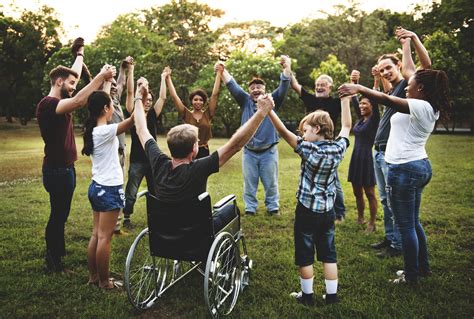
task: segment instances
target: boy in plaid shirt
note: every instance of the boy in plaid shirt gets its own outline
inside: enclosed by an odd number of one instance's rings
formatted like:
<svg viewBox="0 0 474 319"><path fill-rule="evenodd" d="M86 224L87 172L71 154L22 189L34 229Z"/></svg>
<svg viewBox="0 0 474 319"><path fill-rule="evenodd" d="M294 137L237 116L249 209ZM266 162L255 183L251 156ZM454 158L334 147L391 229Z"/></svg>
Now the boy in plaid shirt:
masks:
<svg viewBox="0 0 474 319"><path fill-rule="evenodd" d="M349 145L348 137L351 128L350 97L341 98L342 127L337 140L332 140L334 125L327 112L318 110L309 114L300 122L299 130L303 133L303 137L298 137L286 128L274 111L270 112L270 119L280 135L295 151L302 158L300 180L296 196L298 200L294 227L295 253L295 262L299 267L301 286L301 292L291 294L297 302L307 306L314 306L313 295L313 268L315 248L318 261L323 263L326 291L325 299L327 304L339 302L337 295L337 264L335 244L334 239L335 221L334 203L336 190L335 185L336 170L344 155Z"/></svg>

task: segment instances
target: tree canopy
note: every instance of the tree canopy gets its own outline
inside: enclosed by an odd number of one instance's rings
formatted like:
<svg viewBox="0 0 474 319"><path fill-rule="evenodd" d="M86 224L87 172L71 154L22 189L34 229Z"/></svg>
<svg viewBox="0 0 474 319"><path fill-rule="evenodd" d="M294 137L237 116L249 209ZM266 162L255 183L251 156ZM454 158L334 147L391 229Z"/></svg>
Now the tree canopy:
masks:
<svg viewBox="0 0 474 319"><path fill-rule="evenodd" d="M192 88L201 87L210 92L214 76L212 66L218 59L227 60L227 67L244 87L249 77L259 73L269 82L268 89L276 87L280 70L277 61L279 54L289 55L293 61L292 67L302 85L313 88L315 75L328 72L339 84L348 79L349 72L353 69L361 71L361 83L370 86L372 81L370 71L380 54L400 51L400 45L393 35L396 26L401 25L418 34L427 47L435 68L446 70L449 76L453 109L453 125L473 126L472 104L473 66L473 40L474 7L470 0L443 0L427 6L417 6L412 12L396 13L386 10L377 10L369 13L361 10L356 2L352 2L347 6L336 6L334 12L317 19L306 19L283 28L274 26L265 21L253 21L230 23L216 29L210 29L211 22L219 19L225 12L203 4L186 0L173 0L164 5L122 15L101 30L94 42L86 47L86 62L94 75L105 62L118 66L126 56L133 56L136 62L135 75L147 77L154 92L159 91L161 70L167 65L171 66L178 95L185 99ZM47 73L58 64L71 65L72 61L68 43L63 47L59 39L61 24L52 8L43 7L37 12L24 10L19 18L13 18L0 11L0 91L4 97L0 103L0 116L20 117L24 123L34 116L35 105L48 90ZM240 125L240 111L230 97L226 89L222 89L213 129L230 134ZM303 114L304 108L295 94L291 92L280 114L287 120L298 120ZM179 120L171 103L167 102L163 111L166 115L165 126L175 125Z"/></svg>

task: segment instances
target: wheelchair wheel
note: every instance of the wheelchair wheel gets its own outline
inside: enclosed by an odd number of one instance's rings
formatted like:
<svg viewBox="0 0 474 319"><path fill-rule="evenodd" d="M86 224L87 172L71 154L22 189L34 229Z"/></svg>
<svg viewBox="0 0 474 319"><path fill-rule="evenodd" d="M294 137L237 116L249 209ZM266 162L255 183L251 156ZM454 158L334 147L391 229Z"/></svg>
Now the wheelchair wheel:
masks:
<svg viewBox="0 0 474 319"><path fill-rule="evenodd" d="M232 236L229 233L225 232L218 235L214 241L209 252L206 267L204 283L204 296L209 310L212 317L226 316L232 311L237 301L241 285L241 277L242 265L239 251L239 247Z"/></svg>
<svg viewBox="0 0 474 319"><path fill-rule="evenodd" d="M172 267L172 261L165 259L151 256L149 247L148 228L145 228L135 239L127 255L125 271L125 285L129 301L136 309L143 310L150 308L159 296L159 292L165 285L167 277L168 269Z"/></svg>

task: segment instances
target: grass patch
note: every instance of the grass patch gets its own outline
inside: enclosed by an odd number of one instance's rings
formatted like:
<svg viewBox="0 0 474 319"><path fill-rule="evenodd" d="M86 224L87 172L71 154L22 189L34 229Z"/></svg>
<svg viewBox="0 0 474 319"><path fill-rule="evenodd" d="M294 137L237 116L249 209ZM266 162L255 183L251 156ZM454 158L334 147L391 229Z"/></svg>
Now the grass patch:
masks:
<svg viewBox="0 0 474 319"><path fill-rule="evenodd" d="M356 222L356 207L350 184L346 180L351 148L340 168L340 174L346 199L347 221L336 229L336 242L340 271L340 292L343 302L326 308L318 297L325 291L319 263L315 268L315 293L318 298L316 307L310 309L294 304L289 297L290 292L299 289L297 270L293 260L293 227L295 199L300 163L296 154L284 143L279 144L280 160L279 186L282 217L269 218L263 205L263 191L261 185L258 192L259 206L256 217L242 217L249 253L254 262L251 286L240 298L231 318L386 318L472 318L474 314L473 267L474 220L473 215L474 199L472 187L474 181L473 140L468 136L433 135L427 146L433 166L433 179L424 192L421 219L428 237L430 257L434 275L415 288L393 286L387 282L403 264L402 258L380 260L367 245L381 239L383 235L382 210L379 206L376 234L366 236ZM44 270L44 230L49 214L49 201L41 180L41 168L43 145L37 126L20 127L16 125L0 124L0 240L0 297L3 301L0 306L0 317L11 318L77 318L129 318L202 318L208 316L204 302L202 277L196 274L189 277L168 292L153 309L143 313L134 312L124 293L105 293L87 286L86 249L92 226L91 209L87 199L87 189L90 182L91 166L89 158L80 155L76 164L77 182L70 215L66 228L67 255L64 262L77 273L71 277L55 274L47 274ZM208 181L208 190L214 202L230 193L236 193L243 212L241 158L240 153ZM113 238L110 270L120 278L123 274L126 255L135 237L146 224L144 201L138 201L132 220L136 226L128 235ZM213 139L210 146L212 151L224 143L225 139ZM76 141L79 150L83 146L79 132ZM159 136L159 145L167 150L164 138Z"/></svg>

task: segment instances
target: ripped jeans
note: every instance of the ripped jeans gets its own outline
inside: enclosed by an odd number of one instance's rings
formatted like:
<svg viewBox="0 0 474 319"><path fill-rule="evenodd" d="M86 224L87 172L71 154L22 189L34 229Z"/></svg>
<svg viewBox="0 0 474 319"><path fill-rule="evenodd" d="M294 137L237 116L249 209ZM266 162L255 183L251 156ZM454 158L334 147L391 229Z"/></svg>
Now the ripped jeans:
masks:
<svg viewBox="0 0 474 319"><path fill-rule="evenodd" d="M404 264L405 276L408 281L417 281L420 272L429 272L429 267L427 241L424 231L419 219L419 210L421 202L421 197L423 189L430 181L432 174L432 170L431 165L428 159L423 159L401 164L388 164L387 189L388 203L393 213L396 224L400 230L404 260Z"/></svg>

